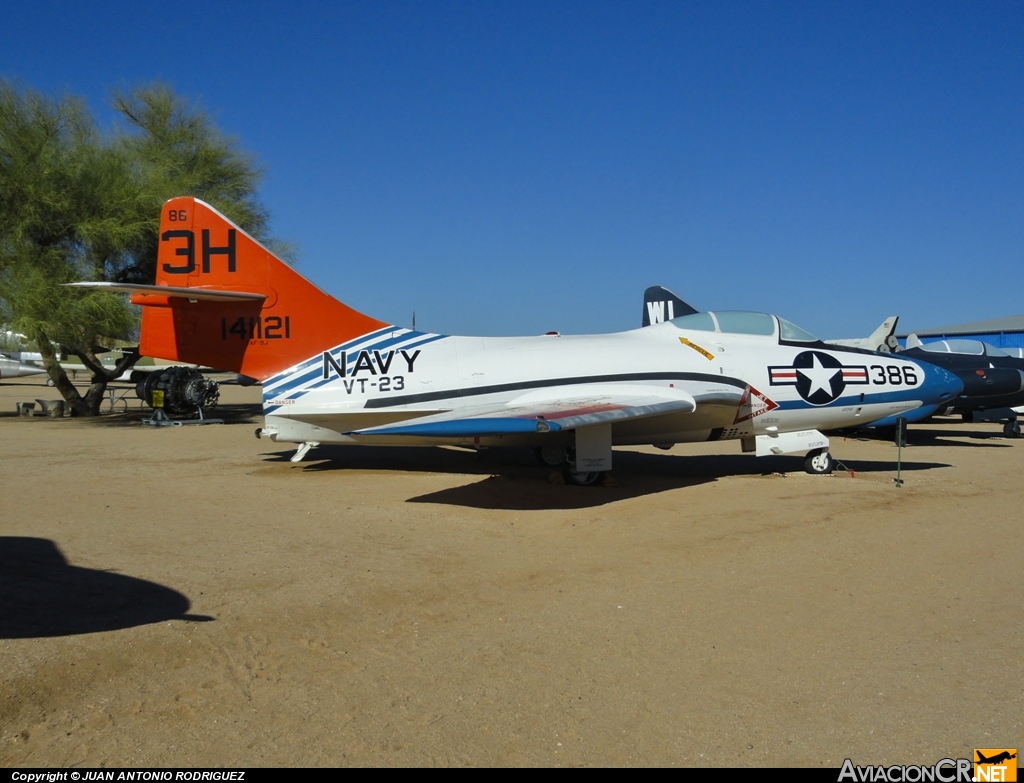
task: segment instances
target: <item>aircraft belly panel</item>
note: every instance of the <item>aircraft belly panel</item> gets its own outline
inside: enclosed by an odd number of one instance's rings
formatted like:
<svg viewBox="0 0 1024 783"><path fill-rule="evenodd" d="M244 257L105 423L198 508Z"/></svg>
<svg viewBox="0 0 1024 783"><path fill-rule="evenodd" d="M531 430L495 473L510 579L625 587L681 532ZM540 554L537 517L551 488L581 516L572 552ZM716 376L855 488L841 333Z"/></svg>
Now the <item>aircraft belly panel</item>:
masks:
<svg viewBox="0 0 1024 783"><path fill-rule="evenodd" d="M776 410L756 423L757 433L763 433L768 426L777 426L781 429L836 429L867 424L873 421L907 412L920 406L922 402L913 400L840 405L823 408L804 407Z"/></svg>

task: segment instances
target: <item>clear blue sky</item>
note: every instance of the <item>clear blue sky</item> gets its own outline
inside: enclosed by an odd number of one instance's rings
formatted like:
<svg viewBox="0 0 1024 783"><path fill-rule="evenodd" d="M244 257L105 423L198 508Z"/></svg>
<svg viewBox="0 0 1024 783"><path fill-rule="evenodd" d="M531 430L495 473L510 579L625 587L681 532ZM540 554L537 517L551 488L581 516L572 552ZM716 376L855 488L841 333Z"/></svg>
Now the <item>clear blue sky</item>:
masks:
<svg viewBox="0 0 1024 783"><path fill-rule="evenodd" d="M0 75L49 93L64 91L83 96L103 123L109 88L160 79L200 104L266 168L262 192L276 235L300 245L299 270L344 302L377 317L408 326L414 308L420 329L459 334L587 333L638 326L642 290L650 284L664 284L701 309L752 309L776 312L825 338L867 335L887 314L901 314L901 329L923 328L1024 312L1020 299L1024 230L1024 5L1020 2L366 2L332 3L55 2L7 3L0 28Z"/></svg>

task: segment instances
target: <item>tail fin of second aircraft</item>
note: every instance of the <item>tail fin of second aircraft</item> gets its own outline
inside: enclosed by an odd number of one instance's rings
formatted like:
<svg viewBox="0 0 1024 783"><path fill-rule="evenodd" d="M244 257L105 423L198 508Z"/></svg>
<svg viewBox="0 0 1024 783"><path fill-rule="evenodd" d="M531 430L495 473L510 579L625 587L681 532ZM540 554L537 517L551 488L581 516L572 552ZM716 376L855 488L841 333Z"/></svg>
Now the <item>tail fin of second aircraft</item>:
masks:
<svg viewBox="0 0 1024 783"><path fill-rule="evenodd" d="M885 353L893 353L899 350L899 343L894 334L899 316L890 316L884 320L880 326L874 330L868 338L854 338L826 340L828 344L860 348Z"/></svg>
<svg viewBox="0 0 1024 783"><path fill-rule="evenodd" d="M341 342L388 326L382 322L362 314L325 294L211 206L193 197L178 197L163 204L155 286L123 286L110 288L133 291L132 302L143 307L140 352L144 355L230 370L263 380Z"/></svg>
<svg viewBox="0 0 1024 783"><path fill-rule="evenodd" d="M898 322L899 316L889 316L883 322L867 339L869 349L884 352L894 352L898 346L898 342L894 334Z"/></svg>
<svg viewBox="0 0 1024 783"><path fill-rule="evenodd" d="M697 313L698 311L669 290L661 286L651 286L645 290L643 300L642 327L663 322L682 316Z"/></svg>

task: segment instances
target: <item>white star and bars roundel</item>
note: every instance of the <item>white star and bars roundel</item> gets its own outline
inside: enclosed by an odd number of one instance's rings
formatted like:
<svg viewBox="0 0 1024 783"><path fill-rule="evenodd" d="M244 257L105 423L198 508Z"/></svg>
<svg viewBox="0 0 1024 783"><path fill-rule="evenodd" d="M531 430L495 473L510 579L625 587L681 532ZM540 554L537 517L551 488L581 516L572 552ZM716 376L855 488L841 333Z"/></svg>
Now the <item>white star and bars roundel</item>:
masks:
<svg viewBox="0 0 1024 783"><path fill-rule="evenodd" d="M840 397L848 385L868 385L868 369L866 365L843 365L840 360L829 354L818 351L804 351L797 355L790 366L768 366L769 381L772 386L794 385L802 399L813 405L824 405L832 402Z"/></svg>

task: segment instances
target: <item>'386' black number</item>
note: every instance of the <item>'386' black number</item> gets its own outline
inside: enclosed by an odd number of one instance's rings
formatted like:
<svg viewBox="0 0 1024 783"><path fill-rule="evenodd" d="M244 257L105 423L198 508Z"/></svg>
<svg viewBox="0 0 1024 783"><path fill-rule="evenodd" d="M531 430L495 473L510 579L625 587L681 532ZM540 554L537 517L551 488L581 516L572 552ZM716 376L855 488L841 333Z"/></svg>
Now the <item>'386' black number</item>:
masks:
<svg viewBox="0 0 1024 783"><path fill-rule="evenodd" d="M871 379L871 383L875 385L904 385L914 386L919 382L914 368L907 365L900 366L892 365L871 365L870 369L873 373Z"/></svg>

